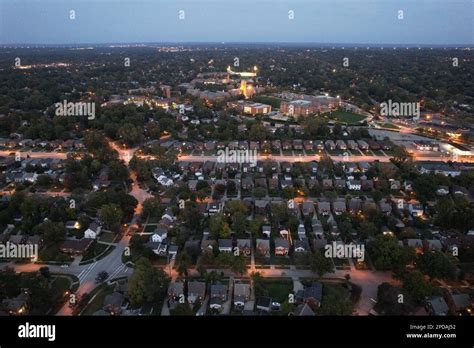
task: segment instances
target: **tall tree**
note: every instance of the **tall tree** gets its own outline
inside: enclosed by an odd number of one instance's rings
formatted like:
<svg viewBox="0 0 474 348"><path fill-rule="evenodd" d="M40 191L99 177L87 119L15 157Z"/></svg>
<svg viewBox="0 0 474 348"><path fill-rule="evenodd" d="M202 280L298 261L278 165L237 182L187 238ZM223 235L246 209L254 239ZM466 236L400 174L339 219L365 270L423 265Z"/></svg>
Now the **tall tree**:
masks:
<svg viewBox="0 0 474 348"><path fill-rule="evenodd" d="M129 281L129 298L133 305L140 306L146 303L150 303L155 302L161 299L165 296L170 280L169 278L163 270L155 268L147 258L140 258L135 264L135 269Z"/></svg>

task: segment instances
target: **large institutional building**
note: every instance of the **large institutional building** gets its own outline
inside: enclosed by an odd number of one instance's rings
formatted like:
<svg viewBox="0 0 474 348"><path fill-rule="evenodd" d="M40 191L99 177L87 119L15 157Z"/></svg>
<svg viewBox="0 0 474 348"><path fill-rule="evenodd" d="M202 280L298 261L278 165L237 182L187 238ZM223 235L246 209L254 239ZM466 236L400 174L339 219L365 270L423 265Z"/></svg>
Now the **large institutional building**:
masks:
<svg viewBox="0 0 474 348"><path fill-rule="evenodd" d="M280 96L285 100L281 102L280 109L281 112L287 115L298 117L302 116L306 116L322 112L326 112L331 110L339 106L341 102L339 98L324 96L299 95L291 93Z"/></svg>

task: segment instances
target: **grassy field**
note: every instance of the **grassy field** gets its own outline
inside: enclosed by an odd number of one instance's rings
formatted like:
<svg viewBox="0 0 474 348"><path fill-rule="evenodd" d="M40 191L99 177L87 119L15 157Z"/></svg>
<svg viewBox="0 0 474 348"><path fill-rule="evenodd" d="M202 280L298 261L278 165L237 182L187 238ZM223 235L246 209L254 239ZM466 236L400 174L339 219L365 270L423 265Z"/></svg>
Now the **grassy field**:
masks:
<svg viewBox="0 0 474 348"><path fill-rule="evenodd" d="M102 234L100 236L99 240L103 242L109 242L109 243L113 242L115 238L115 234L111 232L102 232Z"/></svg>
<svg viewBox="0 0 474 348"><path fill-rule="evenodd" d="M401 127L398 127L398 126L391 123L385 123L381 125L384 128L394 129L398 129Z"/></svg>
<svg viewBox="0 0 474 348"><path fill-rule="evenodd" d="M95 258L103 253L104 253L107 248L111 248L113 250L114 247L94 242L94 244L85 252L81 261L81 263Z"/></svg>
<svg viewBox="0 0 474 348"><path fill-rule="evenodd" d="M106 296L113 293L115 289L115 284L111 285L106 285L108 284L104 283L97 288L91 292L91 297L92 296L96 295L92 301L88 304L84 310L81 315L86 316L90 316L94 314L97 310L101 309Z"/></svg>
<svg viewBox="0 0 474 348"><path fill-rule="evenodd" d="M292 280L283 280L285 279L278 280L274 280L264 279L265 294L262 296L268 296L272 298L281 303L288 299L288 295L293 292L293 284Z"/></svg>
<svg viewBox="0 0 474 348"><path fill-rule="evenodd" d="M333 114L327 114L328 117L337 121L344 123L356 123L361 121L365 119L367 117L366 116L345 111L341 110L336 110L331 113Z"/></svg>

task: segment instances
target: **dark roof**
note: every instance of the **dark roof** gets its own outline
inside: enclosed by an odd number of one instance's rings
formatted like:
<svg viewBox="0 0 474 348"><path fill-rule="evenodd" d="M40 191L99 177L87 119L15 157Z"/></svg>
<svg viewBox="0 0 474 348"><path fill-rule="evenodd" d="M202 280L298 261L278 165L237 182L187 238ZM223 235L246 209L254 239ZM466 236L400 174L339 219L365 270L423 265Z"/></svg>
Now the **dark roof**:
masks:
<svg viewBox="0 0 474 348"><path fill-rule="evenodd" d="M311 308L307 303L305 303L297 306L295 310L293 311L293 315L298 316L314 316L315 314L313 310Z"/></svg>
<svg viewBox="0 0 474 348"><path fill-rule="evenodd" d="M273 300L269 297L259 297L257 300L256 305L261 307L270 308L272 301Z"/></svg>
<svg viewBox="0 0 474 348"><path fill-rule="evenodd" d="M91 239L89 239L83 238L85 239L75 240L74 239L63 241L60 245L60 250L64 252L75 253L81 253L87 250L93 242L95 240Z"/></svg>
<svg viewBox="0 0 474 348"><path fill-rule="evenodd" d="M322 296L322 283L318 282L313 282L311 286L304 289L304 300L313 299L318 300L316 301L321 302Z"/></svg>

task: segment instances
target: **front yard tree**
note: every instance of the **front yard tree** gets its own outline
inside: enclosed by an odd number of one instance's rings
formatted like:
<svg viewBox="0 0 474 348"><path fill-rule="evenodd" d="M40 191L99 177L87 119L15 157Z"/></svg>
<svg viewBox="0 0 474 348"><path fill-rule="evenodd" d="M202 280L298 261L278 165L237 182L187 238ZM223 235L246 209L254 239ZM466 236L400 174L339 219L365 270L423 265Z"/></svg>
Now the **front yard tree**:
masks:
<svg viewBox="0 0 474 348"><path fill-rule="evenodd" d="M187 276L189 266L191 265L191 258L189 254L185 251L184 251L179 254L178 255L176 259L176 269L179 274L179 275L183 275Z"/></svg>
<svg viewBox="0 0 474 348"><path fill-rule="evenodd" d="M246 264L245 259L244 257L240 255L241 256L235 256L232 261L231 265L231 269L232 271L241 275L245 273L246 273L247 268Z"/></svg>
<svg viewBox="0 0 474 348"><path fill-rule="evenodd" d="M403 279L403 287L410 295L413 300L420 303L426 298L424 297L430 296L436 293L436 292L433 286L425 281L423 274L419 271L415 270L406 274Z"/></svg>
<svg viewBox="0 0 474 348"><path fill-rule="evenodd" d="M210 219L210 229L211 235L214 239L223 238L227 238L230 234L230 228L226 221L225 220L224 215L220 213L220 214L213 215Z"/></svg>
<svg viewBox="0 0 474 348"><path fill-rule="evenodd" d="M140 306L146 303L154 302L165 296L170 280L169 278L163 270L155 268L147 258L140 258L135 265L135 270L129 281L129 296L130 300L134 306Z"/></svg>
<svg viewBox="0 0 474 348"><path fill-rule="evenodd" d="M404 163L404 162L408 161L411 157L409 153L407 151L404 146L395 146L393 149L393 161L398 164Z"/></svg>
<svg viewBox="0 0 474 348"><path fill-rule="evenodd" d="M317 274L320 279L325 273L333 272L334 268L334 265L331 259L324 256L324 254L320 252L317 252L312 256L310 268L311 266L311 271Z"/></svg>
<svg viewBox="0 0 474 348"><path fill-rule="evenodd" d="M388 283L383 283L378 286L377 301L376 308L378 312L384 315L408 315L413 308L413 304L409 297L409 295L406 290L392 285ZM401 295L403 295L403 301L399 301Z"/></svg>
<svg viewBox="0 0 474 348"><path fill-rule="evenodd" d="M399 246L397 238L392 237L387 235L376 235L375 240L371 246L371 254L375 267L379 270L387 270L391 269L398 270L403 269L406 263L410 261L411 256L403 247Z"/></svg>
<svg viewBox="0 0 474 348"><path fill-rule="evenodd" d="M117 204L109 203L111 204L106 204L101 207L98 214L100 218L103 222L107 228L117 232L120 226L121 221L123 217L123 213L121 208Z"/></svg>
<svg viewBox="0 0 474 348"><path fill-rule="evenodd" d="M188 303L179 303L173 311L172 309L172 315L179 316L194 316L195 314Z"/></svg>
<svg viewBox="0 0 474 348"><path fill-rule="evenodd" d="M143 204L142 214L143 218L146 218L150 216L161 216L161 213L163 210L160 199L156 197L152 197L154 198L149 198L144 201Z"/></svg>
<svg viewBox="0 0 474 348"><path fill-rule="evenodd" d="M453 262L449 259L447 255L442 252L438 251L434 251L430 252L426 252L419 256L418 259L417 265L420 270L432 278L451 279L455 278L456 272L456 268Z"/></svg>

